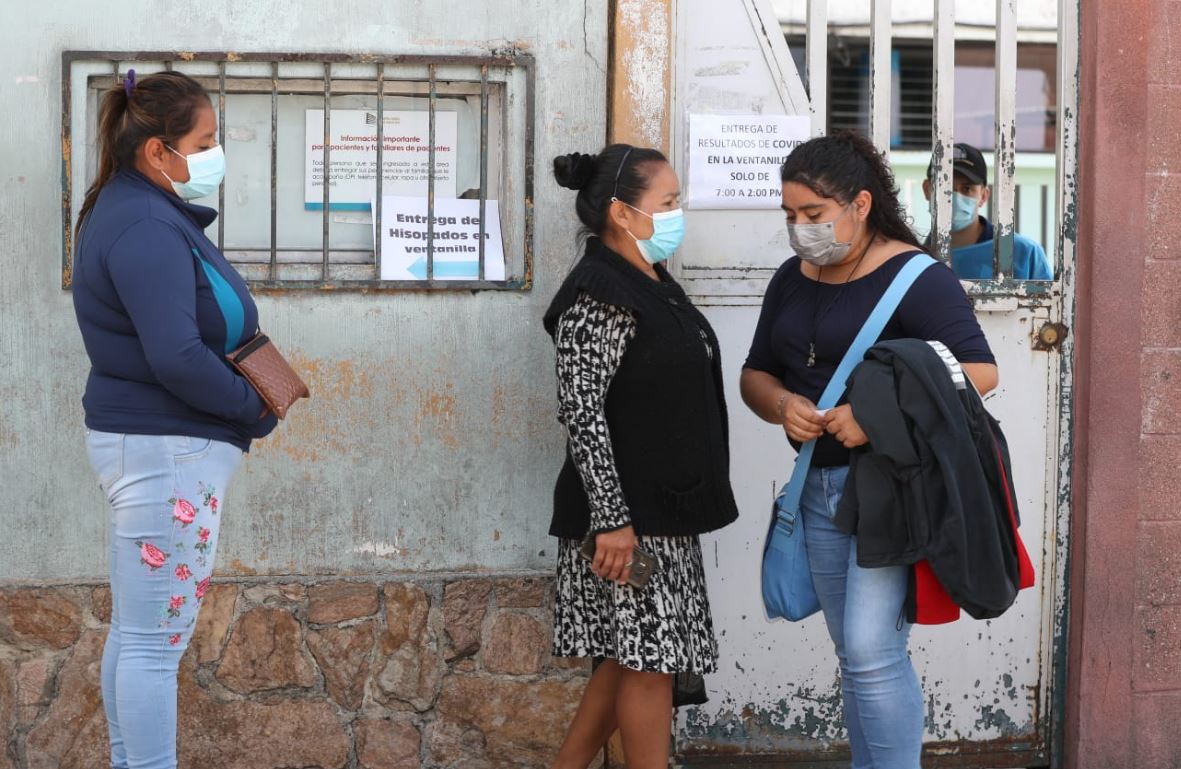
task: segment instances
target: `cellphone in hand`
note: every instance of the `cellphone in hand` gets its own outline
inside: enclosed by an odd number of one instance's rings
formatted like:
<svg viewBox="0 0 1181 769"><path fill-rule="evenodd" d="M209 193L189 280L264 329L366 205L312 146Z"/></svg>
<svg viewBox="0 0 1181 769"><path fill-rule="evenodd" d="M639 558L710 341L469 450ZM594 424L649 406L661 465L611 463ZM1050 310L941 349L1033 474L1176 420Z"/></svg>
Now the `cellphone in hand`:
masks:
<svg viewBox="0 0 1181 769"><path fill-rule="evenodd" d="M644 588L657 569L657 563L655 557L637 546L633 551L633 557L629 569L628 584L638 589ZM578 555L588 562L593 562L596 549L596 535L591 533L583 542Z"/></svg>

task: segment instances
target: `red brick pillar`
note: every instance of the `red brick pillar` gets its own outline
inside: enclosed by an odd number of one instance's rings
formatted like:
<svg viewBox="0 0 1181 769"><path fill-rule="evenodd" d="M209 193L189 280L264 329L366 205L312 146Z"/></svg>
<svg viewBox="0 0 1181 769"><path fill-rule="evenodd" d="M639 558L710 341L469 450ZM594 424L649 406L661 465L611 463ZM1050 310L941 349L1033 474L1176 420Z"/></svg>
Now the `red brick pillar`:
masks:
<svg viewBox="0 0 1181 769"><path fill-rule="evenodd" d="M1065 764L1073 769L1163 769L1181 766L1181 581L1181 413L1181 3L1157 0L1112 3L1083 0L1081 40L1080 178L1076 404L1075 488L1072 542L1071 614Z"/></svg>

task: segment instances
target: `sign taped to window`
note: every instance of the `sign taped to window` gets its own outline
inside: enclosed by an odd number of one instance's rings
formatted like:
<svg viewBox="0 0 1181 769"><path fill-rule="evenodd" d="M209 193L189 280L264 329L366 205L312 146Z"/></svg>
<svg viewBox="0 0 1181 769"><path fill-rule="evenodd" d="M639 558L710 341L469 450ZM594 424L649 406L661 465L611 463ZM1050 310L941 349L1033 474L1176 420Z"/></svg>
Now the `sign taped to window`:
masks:
<svg viewBox="0 0 1181 769"><path fill-rule="evenodd" d="M693 209L778 209L781 203L780 167L794 148L810 138L810 117L773 115L691 115L689 130L689 183L686 207Z"/></svg>
<svg viewBox="0 0 1181 769"><path fill-rule="evenodd" d="M427 276L428 206L426 197L382 196L382 241L381 280L392 281L426 280ZM479 276L479 253L480 205L479 200L436 198L434 210L433 248L433 278L439 280L477 280ZM498 204L497 200L487 200L485 232L485 279L491 281L505 281L505 263Z"/></svg>
<svg viewBox="0 0 1181 769"><path fill-rule="evenodd" d="M330 210L370 211L376 187L377 111L373 110L332 109L331 114L330 166L329 170ZM384 110L383 194L426 197L429 177L429 113L425 111ZM322 109L307 109L305 115L305 210L323 210L323 163L324 113ZM436 111L435 170L435 198L452 198L456 197L457 115L454 111Z"/></svg>

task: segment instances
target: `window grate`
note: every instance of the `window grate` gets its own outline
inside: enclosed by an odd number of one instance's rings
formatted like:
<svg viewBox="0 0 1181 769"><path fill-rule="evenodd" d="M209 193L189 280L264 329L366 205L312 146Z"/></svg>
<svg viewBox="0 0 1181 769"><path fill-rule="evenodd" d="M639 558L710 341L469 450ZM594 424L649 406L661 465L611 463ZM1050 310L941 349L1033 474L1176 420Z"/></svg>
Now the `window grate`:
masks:
<svg viewBox="0 0 1181 769"><path fill-rule="evenodd" d="M347 55L342 54L66 52L63 56L63 288L71 285L75 213L95 171L94 134L99 96L133 66L142 77L154 71L177 70L196 78L213 97L221 143L226 146L231 174L208 203L220 212L213 232L206 232L256 290L529 290L532 279L535 60L513 49L487 56ZM392 195L403 205L422 206L421 232L395 229L422 241L412 249L392 235L389 205L371 205ZM362 112L371 138L349 136L356 144L337 142L333 119L359 120ZM463 243L446 241L457 218L439 212L470 209ZM390 122L425 123L425 137L389 136ZM422 253L414 265L407 266L407 253ZM322 117L322 132L313 135L312 122ZM296 140L299 119L307 126L301 141ZM268 137L265 153L258 146L260 136ZM266 216L256 200L267 200Z"/></svg>

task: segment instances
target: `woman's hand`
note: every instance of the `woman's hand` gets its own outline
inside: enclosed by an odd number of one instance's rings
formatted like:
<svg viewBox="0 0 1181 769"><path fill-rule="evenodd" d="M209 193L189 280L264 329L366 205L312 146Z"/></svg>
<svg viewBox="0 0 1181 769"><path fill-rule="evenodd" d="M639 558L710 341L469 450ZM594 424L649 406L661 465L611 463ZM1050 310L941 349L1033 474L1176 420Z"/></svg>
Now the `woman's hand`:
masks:
<svg viewBox="0 0 1181 769"><path fill-rule="evenodd" d="M783 425L785 431L789 438L801 443L820 437L823 433L825 428L825 418L818 414L816 406L808 399L800 395L788 393L782 407Z"/></svg>
<svg viewBox="0 0 1181 769"><path fill-rule="evenodd" d="M824 416L825 430L836 438L845 447L851 449L867 444L868 438L855 419L851 407L847 404L829 409Z"/></svg>
<svg viewBox="0 0 1181 769"><path fill-rule="evenodd" d="M630 568L636 543L636 538L632 525L616 530L597 534L595 554L592 564L592 571L601 578L625 585L630 575Z"/></svg>

